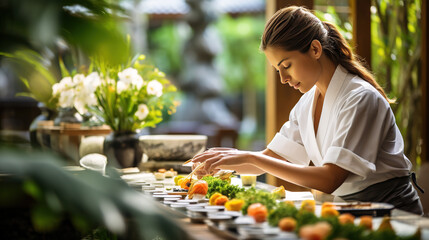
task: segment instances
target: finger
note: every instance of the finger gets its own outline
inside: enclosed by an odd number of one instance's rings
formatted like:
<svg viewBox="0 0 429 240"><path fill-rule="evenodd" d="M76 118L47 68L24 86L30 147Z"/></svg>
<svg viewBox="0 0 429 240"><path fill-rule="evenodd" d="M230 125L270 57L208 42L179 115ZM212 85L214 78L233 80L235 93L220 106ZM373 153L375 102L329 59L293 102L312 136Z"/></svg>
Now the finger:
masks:
<svg viewBox="0 0 429 240"><path fill-rule="evenodd" d="M218 153L212 152L205 152L200 154L199 154L193 157L192 162L202 162L216 154Z"/></svg>
<svg viewBox="0 0 429 240"><path fill-rule="evenodd" d="M200 176L203 176L207 174L207 172L203 169L199 169L193 173L196 175L197 175L198 178L200 178ZM200 165L202 164L197 162L193 164L192 167L192 171Z"/></svg>
<svg viewBox="0 0 429 240"><path fill-rule="evenodd" d="M196 170L196 175L198 176L202 176L200 177L207 175L208 173L204 170L198 170L197 172Z"/></svg>
<svg viewBox="0 0 429 240"><path fill-rule="evenodd" d="M192 169L193 170L201 163L196 163L198 162L194 163L193 162Z"/></svg>
<svg viewBox="0 0 429 240"><path fill-rule="evenodd" d="M235 161L233 160L236 158L229 156L223 156L223 157L209 165L209 167L207 167L207 163L206 162L205 170L208 172L214 171L215 169L224 170L234 170L233 167L233 166L237 165Z"/></svg>
<svg viewBox="0 0 429 240"><path fill-rule="evenodd" d="M222 154L218 154L206 160L205 163L204 170L209 173L211 173L211 165L220 160L223 156Z"/></svg>

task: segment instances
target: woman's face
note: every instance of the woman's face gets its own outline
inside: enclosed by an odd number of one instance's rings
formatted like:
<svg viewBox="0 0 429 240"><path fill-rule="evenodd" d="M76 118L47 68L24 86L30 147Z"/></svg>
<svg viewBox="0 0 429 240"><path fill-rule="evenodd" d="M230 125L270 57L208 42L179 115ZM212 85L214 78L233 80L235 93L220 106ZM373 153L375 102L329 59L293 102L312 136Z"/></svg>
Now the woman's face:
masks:
<svg viewBox="0 0 429 240"><path fill-rule="evenodd" d="M280 76L281 81L282 85L287 83L292 87L299 90L302 94L308 91L316 84L320 76L321 71L321 67L318 61L319 55L315 55L312 47L304 54L298 51L286 51L280 48L268 47L264 52L268 60L272 66L276 69Z"/></svg>

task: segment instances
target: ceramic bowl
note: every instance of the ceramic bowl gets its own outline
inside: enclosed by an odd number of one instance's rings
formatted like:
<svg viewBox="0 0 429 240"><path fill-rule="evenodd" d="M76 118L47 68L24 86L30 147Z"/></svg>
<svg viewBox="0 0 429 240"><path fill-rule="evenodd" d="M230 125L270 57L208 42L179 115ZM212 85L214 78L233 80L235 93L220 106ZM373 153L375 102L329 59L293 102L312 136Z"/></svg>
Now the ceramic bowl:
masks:
<svg viewBox="0 0 429 240"><path fill-rule="evenodd" d="M204 151L206 147L207 140L207 136L203 135L144 135L139 137L139 141L145 158L149 160L164 161L168 160L175 161L185 161L192 158L193 156Z"/></svg>

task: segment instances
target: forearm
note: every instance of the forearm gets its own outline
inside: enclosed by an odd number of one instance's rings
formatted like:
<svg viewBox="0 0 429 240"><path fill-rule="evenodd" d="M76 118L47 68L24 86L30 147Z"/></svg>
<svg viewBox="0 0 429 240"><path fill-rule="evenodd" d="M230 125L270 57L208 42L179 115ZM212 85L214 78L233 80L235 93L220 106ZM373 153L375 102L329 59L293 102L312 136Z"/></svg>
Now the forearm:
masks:
<svg viewBox="0 0 429 240"><path fill-rule="evenodd" d="M327 193L331 193L340 186L348 175L348 172L334 165L325 165L320 167L306 166L302 166L298 165L260 153L255 153L252 159L252 164L260 169L286 181L309 188L318 190Z"/></svg>
<svg viewBox="0 0 429 240"><path fill-rule="evenodd" d="M236 167L235 171L236 171L240 174L254 174L259 175L264 173L267 172L263 170L252 164L248 164L244 165L241 165ZM280 159L284 159L283 158L267 148L267 149L264 150L260 152L254 152L257 154L261 154L276 158Z"/></svg>
<svg viewBox="0 0 429 240"><path fill-rule="evenodd" d="M250 162L248 164L244 164L240 165L234 167L234 170L239 174L251 174L260 175L265 173L265 171L259 168ZM253 155L252 153L258 154L258 153L258 152L248 152L252 155ZM263 152L259 152L260 153L262 153Z"/></svg>
<svg viewBox="0 0 429 240"><path fill-rule="evenodd" d="M243 165L235 166L234 169L238 174L249 174L260 175L265 173L265 171L253 165L247 164L249 165Z"/></svg>

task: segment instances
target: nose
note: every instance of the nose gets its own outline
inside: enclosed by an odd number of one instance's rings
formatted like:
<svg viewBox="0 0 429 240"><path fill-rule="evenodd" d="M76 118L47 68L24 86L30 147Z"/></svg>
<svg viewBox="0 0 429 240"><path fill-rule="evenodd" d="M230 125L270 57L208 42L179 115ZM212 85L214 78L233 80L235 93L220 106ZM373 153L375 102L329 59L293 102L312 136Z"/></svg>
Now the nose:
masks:
<svg viewBox="0 0 429 240"><path fill-rule="evenodd" d="M282 84L288 84L286 83L290 82L291 78L289 75L283 76L284 75L280 75L280 79Z"/></svg>

